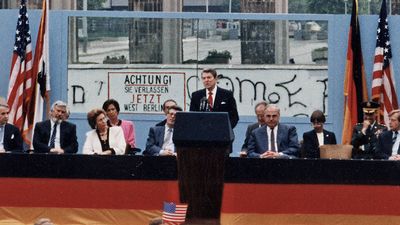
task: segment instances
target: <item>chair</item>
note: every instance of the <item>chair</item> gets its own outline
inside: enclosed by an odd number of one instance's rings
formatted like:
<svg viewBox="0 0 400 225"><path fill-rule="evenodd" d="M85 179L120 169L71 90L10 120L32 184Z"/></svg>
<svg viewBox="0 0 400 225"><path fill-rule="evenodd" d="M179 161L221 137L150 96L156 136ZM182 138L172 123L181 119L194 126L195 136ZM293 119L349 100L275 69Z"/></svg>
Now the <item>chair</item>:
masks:
<svg viewBox="0 0 400 225"><path fill-rule="evenodd" d="M337 144L339 145L324 145L320 146L320 158L327 159L351 159L352 154L352 150L353 146L351 145L341 145Z"/></svg>

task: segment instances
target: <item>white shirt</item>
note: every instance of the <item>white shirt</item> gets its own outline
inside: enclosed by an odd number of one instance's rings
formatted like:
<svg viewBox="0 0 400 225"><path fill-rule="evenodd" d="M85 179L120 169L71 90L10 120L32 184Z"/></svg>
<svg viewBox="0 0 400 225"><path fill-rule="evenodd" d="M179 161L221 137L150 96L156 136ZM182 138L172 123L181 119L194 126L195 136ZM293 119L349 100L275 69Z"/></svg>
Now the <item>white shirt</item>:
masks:
<svg viewBox="0 0 400 225"><path fill-rule="evenodd" d="M320 146L324 145L324 136L323 132L319 132L321 133L316 133L317 135L317 137L319 145Z"/></svg>
<svg viewBox="0 0 400 225"><path fill-rule="evenodd" d="M59 122L56 129L57 129L56 132L55 143L54 147L56 148L60 148L60 127L61 123ZM49 141L48 145L50 145L51 137L54 127L55 123L53 120L50 120L51 124L51 128L50 133Z"/></svg>
<svg viewBox="0 0 400 225"><path fill-rule="evenodd" d="M4 148L4 139L5 129L5 125L0 125L0 150L3 150Z"/></svg>
<svg viewBox="0 0 400 225"><path fill-rule="evenodd" d="M392 156L397 155L398 150L400 143L400 133L398 133L397 136L396 140L392 147ZM392 138L393 138L395 134L394 133L393 131L392 133Z"/></svg>
<svg viewBox="0 0 400 225"><path fill-rule="evenodd" d="M164 141L162 146L162 150L160 152L166 149L169 149L175 152L175 147L172 139L173 135L173 128L169 128L166 124L165 126L164 135Z"/></svg>

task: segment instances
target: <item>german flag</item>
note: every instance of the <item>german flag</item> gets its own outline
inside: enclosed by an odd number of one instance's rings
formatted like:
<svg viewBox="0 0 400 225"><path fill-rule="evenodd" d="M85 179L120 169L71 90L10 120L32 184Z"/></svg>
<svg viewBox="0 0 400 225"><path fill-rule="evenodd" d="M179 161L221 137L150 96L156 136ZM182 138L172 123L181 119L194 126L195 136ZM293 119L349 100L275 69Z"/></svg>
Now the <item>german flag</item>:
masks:
<svg viewBox="0 0 400 225"><path fill-rule="evenodd" d="M348 40L347 57L344 84L344 118L342 136L342 144L348 144L351 142L352 130L355 124L363 121L363 115L361 103L368 100L367 88L366 84L365 73L362 54L359 23L358 18L358 0L353 0L352 12Z"/></svg>

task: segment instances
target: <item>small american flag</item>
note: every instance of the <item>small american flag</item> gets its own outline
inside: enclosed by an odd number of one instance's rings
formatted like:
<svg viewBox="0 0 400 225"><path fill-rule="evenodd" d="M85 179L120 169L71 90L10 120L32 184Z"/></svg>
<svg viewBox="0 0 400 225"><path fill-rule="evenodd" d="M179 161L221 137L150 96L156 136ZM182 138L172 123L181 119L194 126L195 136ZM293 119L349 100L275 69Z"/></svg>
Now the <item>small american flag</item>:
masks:
<svg viewBox="0 0 400 225"><path fill-rule="evenodd" d="M178 225L184 222L185 222L186 214L188 205L186 204L179 204L164 202L164 208L163 215L162 220L163 218L163 224L172 225Z"/></svg>
<svg viewBox="0 0 400 225"><path fill-rule="evenodd" d="M377 37L373 70L372 91L372 100L380 103L380 122L385 122L386 126L389 122L388 114L393 110L398 108L398 104L395 86L394 76L392 76L392 71L390 63L392 56L389 34L387 14L386 6L386 2L387 1L383 0L379 18L378 21L377 33Z"/></svg>

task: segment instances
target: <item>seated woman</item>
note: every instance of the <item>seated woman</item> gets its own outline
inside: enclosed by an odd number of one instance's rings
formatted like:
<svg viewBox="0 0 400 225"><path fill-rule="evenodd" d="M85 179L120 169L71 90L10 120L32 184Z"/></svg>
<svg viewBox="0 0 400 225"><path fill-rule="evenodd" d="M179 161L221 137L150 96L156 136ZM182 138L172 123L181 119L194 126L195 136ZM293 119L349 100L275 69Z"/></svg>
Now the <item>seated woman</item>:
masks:
<svg viewBox="0 0 400 225"><path fill-rule="evenodd" d="M140 151L140 150L136 148L135 139L135 128L133 122L126 120L120 120L118 117L120 111L120 107L118 102L117 101L113 99L109 99L104 102L102 107L106 114L109 119L107 123L109 127L119 126L122 128L127 146L126 147L126 153L135 153L136 151Z"/></svg>
<svg viewBox="0 0 400 225"><path fill-rule="evenodd" d="M112 155L121 155L125 153L126 144L122 128L118 126L116 127L109 127L107 124L107 119L105 111L101 109L92 109L87 115L88 122L90 127L94 129L86 133L87 136L84 145L83 150L83 154L89 154Z"/></svg>
<svg viewBox="0 0 400 225"><path fill-rule="evenodd" d="M326 120L325 116L322 111L317 110L312 113L310 120L314 129L303 134L303 142L304 158L320 158L320 146L328 144L336 144L336 138L334 133L323 129L323 125Z"/></svg>

